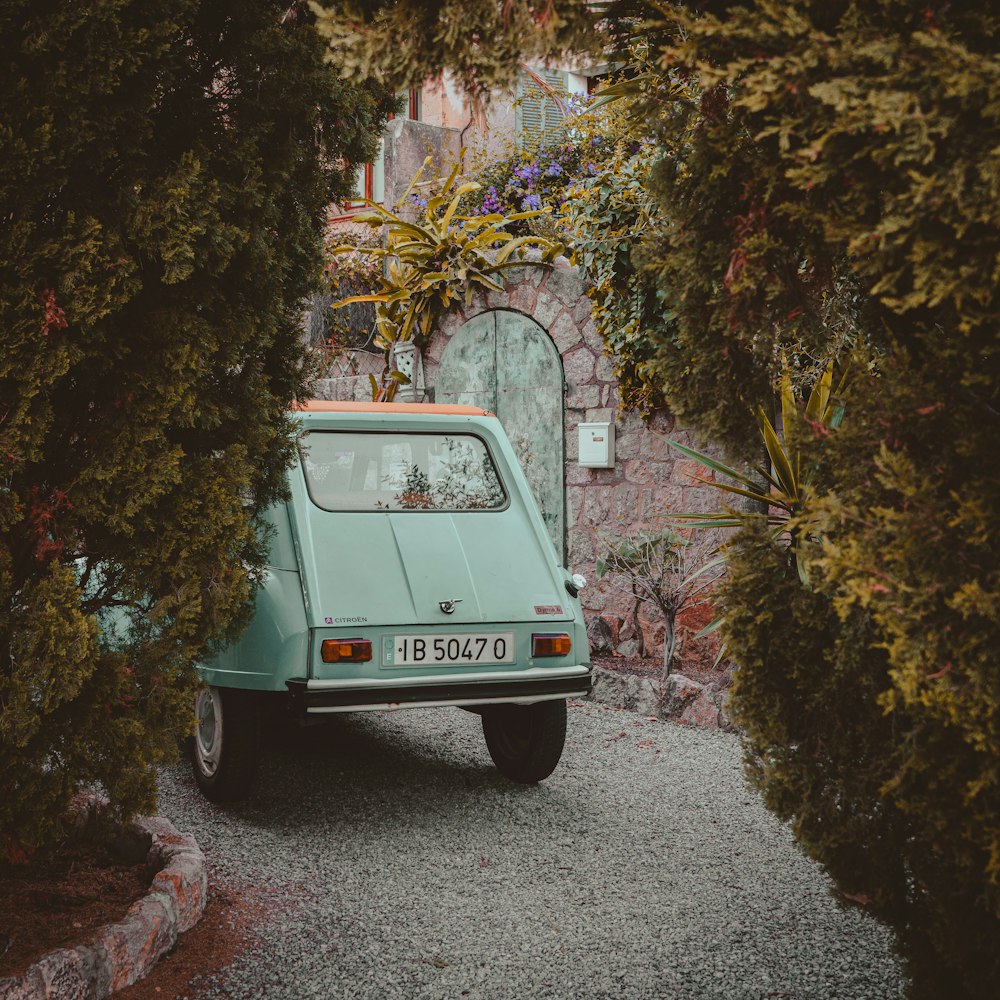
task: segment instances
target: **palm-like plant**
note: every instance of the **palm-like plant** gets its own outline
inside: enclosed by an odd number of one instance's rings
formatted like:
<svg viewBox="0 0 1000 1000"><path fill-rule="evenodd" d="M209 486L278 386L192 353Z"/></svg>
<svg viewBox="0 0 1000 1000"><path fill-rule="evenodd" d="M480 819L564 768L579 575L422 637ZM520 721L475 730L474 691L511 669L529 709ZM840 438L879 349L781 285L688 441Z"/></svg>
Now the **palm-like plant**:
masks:
<svg viewBox="0 0 1000 1000"><path fill-rule="evenodd" d="M502 273L524 263L525 252L531 247L541 252L537 263L547 267L563 249L561 244L540 236L514 236L504 230L510 223L539 216L543 211L524 211L507 215L493 214L472 217L457 214L462 198L480 188L476 182L457 183L460 164L456 164L438 194L428 199L417 222L409 220L399 214L432 159L428 156L393 211L381 205L366 201L369 210L354 216L354 221L387 231L385 247L339 246L333 253L360 253L385 260L380 290L373 294L349 297L334 304L334 309L356 302L373 302L376 306L376 345L388 353L397 342L413 340L421 347L429 339L436 316L460 297L468 304L477 289L503 291Z"/></svg>
<svg viewBox="0 0 1000 1000"><path fill-rule="evenodd" d="M811 389L801 415L787 367L780 378L780 394L782 433L778 433L762 406L756 409L762 443L769 459L769 468L762 465L753 468L758 478L730 467L705 454L668 439L667 443L686 456L734 481L730 484L698 477L696 481L729 494L749 499L761 508L774 540L787 536L800 580L808 587L809 579L802 544L811 537L808 514L805 507L809 483L809 470L803 471L800 451L794 444L793 429L801 419L820 433L832 431L840 425L846 408L842 399L849 371L845 369L835 391L833 387L834 364L832 359ZM692 528L728 529L742 527L761 514L727 507L715 513L684 513L669 515ZM727 542L717 550L717 556L703 566L701 572L720 572L725 563L725 551ZM701 638L718 630L724 623L724 616L718 616L694 637ZM723 643L715 662L721 660L727 648Z"/></svg>
<svg viewBox="0 0 1000 1000"><path fill-rule="evenodd" d="M813 386L801 416L787 368L780 379L780 397L783 433L778 433L762 406L757 408L757 417L762 443L769 460L769 468L762 465L754 467L757 477L730 467L705 454L671 440L666 443L686 456L734 481L730 483L698 478L699 482L724 492L751 500L762 508L775 538L800 527L809 475L801 469L801 455L792 438L792 429L800 419L823 433L838 428L844 416L843 392L848 372L843 373L835 392L833 388L833 364L832 360ZM687 513L670 515L692 527L735 528L742 526L753 514L727 507L722 511L711 513Z"/></svg>

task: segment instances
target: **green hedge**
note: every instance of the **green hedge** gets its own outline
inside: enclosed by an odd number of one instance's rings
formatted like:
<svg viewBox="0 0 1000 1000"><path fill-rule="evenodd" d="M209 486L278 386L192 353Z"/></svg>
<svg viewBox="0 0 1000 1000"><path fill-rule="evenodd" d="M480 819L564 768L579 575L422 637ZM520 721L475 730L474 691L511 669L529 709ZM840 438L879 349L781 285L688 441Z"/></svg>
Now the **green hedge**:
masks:
<svg viewBox="0 0 1000 1000"><path fill-rule="evenodd" d="M992 6L889 1L707 2L676 7L644 26L658 70L684 80L693 97L650 109L666 154L654 179L659 218L646 257L676 315L672 326L650 330L656 375L673 410L748 459L759 449L752 413L758 403L771 409L783 355L804 380L830 357L861 343L873 351L874 365L856 373L841 429L799 428L799 445L808 480L809 586L749 529L735 547L722 597L729 646L740 666L732 703L748 734L753 772L770 805L792 822L806 849L827 865L842 889L894 922L914 970L917 994L993 997L1000 972L1000 466L995 455L1000 432L1000 165L994 152L1000 142L1000 21Z"/></svg>
<svg viewBox="0 0 1000 1000"><path fill-rule="evenodd" d="M291 443L287 408L301 389L300 300L319 278L326 204L349 189L351 172L336 164L370 158L393 97L340 82L305 8L264 0L112 0L99 4L7 3L1 12L0 213L0 316L0 856L14 844L40 844L57 834L56 820L78 781L101 781L119 814L153 806L153 765L176 753L176 738L192 725L192 662L239 629L262 562L260 512L281 494ZM114 614L122 625L117 644L99 624Z"/></svg>

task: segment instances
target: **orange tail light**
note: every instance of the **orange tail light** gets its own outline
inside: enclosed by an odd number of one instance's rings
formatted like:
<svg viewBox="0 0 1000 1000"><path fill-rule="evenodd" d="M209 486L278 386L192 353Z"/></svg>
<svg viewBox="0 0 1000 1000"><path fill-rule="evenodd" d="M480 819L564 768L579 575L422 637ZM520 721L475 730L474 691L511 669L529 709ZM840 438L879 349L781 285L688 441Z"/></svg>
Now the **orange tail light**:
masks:
<svg viewBox="0 0 1000 1000"><path fill-rule="evenodd" d="M566 634L532 634L532 657L566 656L570 653L572 645L570 636Z"/></svg>
<svg viewBox="0 0 1000 1000"><path fill-rule="evenodd" d="M372 660L372 644L370 640L356 639L349 639L341 640L327 639L322 642L321 649L321 656L323 661L328 663L349 662L366 662Z"/></svg>

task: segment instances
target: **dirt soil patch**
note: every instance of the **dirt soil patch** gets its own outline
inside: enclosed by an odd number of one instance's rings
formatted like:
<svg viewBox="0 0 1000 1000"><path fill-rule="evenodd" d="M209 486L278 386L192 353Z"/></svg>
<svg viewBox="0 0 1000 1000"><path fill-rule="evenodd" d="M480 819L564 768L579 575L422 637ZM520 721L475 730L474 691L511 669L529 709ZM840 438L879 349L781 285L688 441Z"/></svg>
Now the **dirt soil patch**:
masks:
<svg viewBox="0 0 1000 1000"><path fill-rule="evenodd" d="M152 874L143 863L124 862L107 845L91 842L72 844L33 860L27 865L0 865L0 978L23 974L32 963L51 951L75 946L84 942L103 925L121 920L132 903L145 894L151 883Z"/></svg>
<svg viewBox="0 0 1000 1000"><path fill-rule="evenodd" d="M114 994L115 1000L172 1000L195 995L199 992L196 981L200 978L217 972L227 966L239 955L248 949L255 940L253 930L265 909L254 898L254 893L225 887L213 886L202 918L196 926L180 936L174 948L156 964L147 977Z"/></svg>

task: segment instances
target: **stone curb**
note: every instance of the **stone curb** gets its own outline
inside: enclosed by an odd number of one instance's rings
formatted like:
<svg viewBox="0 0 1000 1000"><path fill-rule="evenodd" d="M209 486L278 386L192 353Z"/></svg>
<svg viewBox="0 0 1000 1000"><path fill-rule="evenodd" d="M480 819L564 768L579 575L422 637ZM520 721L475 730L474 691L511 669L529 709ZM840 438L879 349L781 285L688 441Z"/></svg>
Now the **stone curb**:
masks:
<svg viewBox="0 0 1000 1000"><path fill-rule="evenodd" d="M147 894L132 904L122 921L101 927L90 940L72 949L61 949L47 954L20 976L0 979L0 1000L100 1000L148 975L158 959L173 947L179 935L194 926L202 916L206 904L208 884L205 857L192 836L180 833L163 817L140 818L131 824L130 833L151 840L145 863L156 872Z"/></svg>
<svg viewBox="0 0 1000 1000"><path fill-rule="evenodd" d="M599 703L636 712L643 715L672 720L701 728L734 731L734 727L725 710L725 695L678 673L673 673L663 682L660 677L621 673L596 665L593 669L593 689L591 699Z"/></svg>

